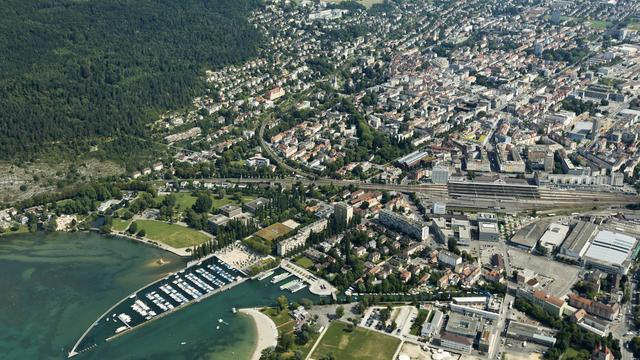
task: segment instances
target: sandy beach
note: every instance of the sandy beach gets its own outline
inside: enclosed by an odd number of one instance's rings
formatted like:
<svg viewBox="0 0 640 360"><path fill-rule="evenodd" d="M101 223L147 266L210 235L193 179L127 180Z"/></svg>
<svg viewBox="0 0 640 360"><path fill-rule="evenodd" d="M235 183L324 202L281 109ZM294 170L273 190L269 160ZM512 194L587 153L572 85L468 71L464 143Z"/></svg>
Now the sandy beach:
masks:
<svg viewBox="0 0 640 360"><path fill-rule="evenodd" d="M277 344L278 332L275 323L266 315L262 313L257 309L240 309L239 312L251 316L256 327L257 333L257 338L256 345L251 360L259 360L264 349L271 347L275 347Z"/></svg>

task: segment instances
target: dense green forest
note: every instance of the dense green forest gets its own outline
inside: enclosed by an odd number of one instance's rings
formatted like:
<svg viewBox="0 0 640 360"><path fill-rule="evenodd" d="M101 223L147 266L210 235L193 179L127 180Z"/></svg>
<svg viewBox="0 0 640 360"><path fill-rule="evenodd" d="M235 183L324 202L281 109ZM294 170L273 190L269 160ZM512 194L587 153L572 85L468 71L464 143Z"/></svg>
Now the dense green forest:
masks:
<svg viewBox="0 0 640 360"><path fill-rule="evenodd" d="M51 153L76 154L87 151L96 144L95 156L127 161L134 154L143 154L151 144L139 138L149 138L147 123L156 119L161 111L186 106L191 99L204 91L203 69L239 62L255 55L262 38L245 17L259 4L256 0L3 0L0 21L0 147L0 159L30 159Z"/></svg>

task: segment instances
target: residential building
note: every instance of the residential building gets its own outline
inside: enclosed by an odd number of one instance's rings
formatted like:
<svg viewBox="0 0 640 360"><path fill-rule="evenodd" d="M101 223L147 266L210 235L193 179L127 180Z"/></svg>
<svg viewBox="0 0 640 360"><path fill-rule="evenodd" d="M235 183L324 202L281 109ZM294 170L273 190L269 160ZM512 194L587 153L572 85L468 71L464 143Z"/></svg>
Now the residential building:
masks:
<svg viewBox="0 0 640 360"><path fill-rule="evenodd" d="M339 202L334 205L334 212L337 220L338 219L347 223L349 223L353 217L353 207L343 202Z"/></svg>
<svg viewBox="0 0 640 360"><path fill-rule="evenodd" d="M409 218L402 215L386 209L383 209L380 213L378 218L381 223L394 229L402 232L421 241L428 239L429 228L426 223Z"/></svg>

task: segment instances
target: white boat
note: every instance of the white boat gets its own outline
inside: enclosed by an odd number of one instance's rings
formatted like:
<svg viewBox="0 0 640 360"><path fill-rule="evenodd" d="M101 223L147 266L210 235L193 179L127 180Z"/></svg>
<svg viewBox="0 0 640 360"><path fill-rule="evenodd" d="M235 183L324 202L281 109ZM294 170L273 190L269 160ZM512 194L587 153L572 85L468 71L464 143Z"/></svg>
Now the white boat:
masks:
<svg viewBox="0 0 640 360"><path fill-rule="evenodd" d="M116 335L117 334L127 329L127 327L125 326L120 326L122 327L118 327L115 331Z"/></svg>
<svg viewBox="0 0 640 360"><path fill-rule="evenodd" d="M183 341L182 343L181 341L181 345L185 345L187 343Z"/></svg>
<svg viewBox="0 0 640 360"><path fill-rule="evenodd" d="M237 313L237 309L234 307L233 306L232 311L234 314Z"/></svg>
<svg viewBox="0 0 640 360"><path fill-rule="evenodd" d="M223 323L223 319L219 318L221 319L218 319L219 324L220 323Z"/></svg>

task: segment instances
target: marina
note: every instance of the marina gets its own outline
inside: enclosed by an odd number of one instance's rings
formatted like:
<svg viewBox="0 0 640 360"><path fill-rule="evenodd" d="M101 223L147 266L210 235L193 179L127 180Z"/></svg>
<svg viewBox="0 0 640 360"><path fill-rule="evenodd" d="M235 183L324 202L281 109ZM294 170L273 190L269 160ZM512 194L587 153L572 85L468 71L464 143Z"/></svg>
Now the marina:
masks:
<svg viewBox="0 0 640 360"><path fill-rule="evenodd" d="M183 307L202 300L211 295L228 289L246 280L246 274L236 269L214 256L213 256L167 276L160 280L148 285L132 294L115 305L99 318L82 336L69 353L69 357L73 357L79 353L97 346L101 340L108 341L155 319L159 318Z"/></svg>

